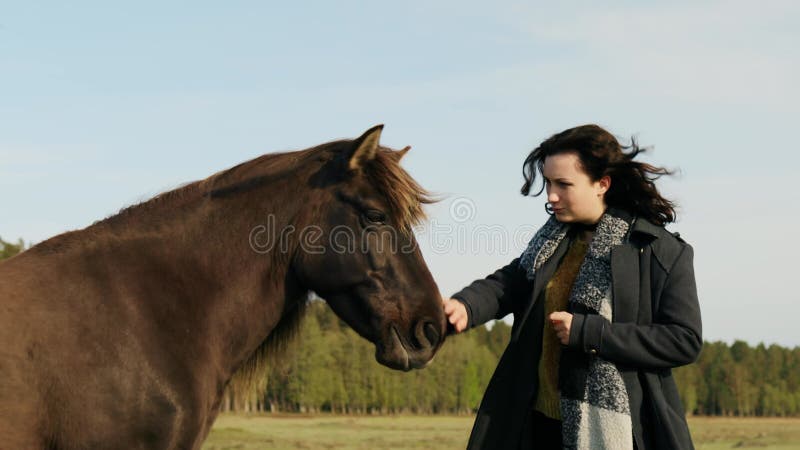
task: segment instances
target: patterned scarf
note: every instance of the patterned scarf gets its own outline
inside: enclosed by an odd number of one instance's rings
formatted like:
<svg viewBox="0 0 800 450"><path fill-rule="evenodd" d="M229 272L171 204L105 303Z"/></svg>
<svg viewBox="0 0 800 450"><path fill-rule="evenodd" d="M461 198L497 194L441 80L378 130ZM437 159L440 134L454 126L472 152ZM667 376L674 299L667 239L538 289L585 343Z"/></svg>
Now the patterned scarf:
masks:
<svg viewBox="0 0 800 450"><path fill-rule="evenodd" d="M560 404L562 419L563 445L565 449L608 449L627 450L632 449L632 427L628 395L621 374L614 364L595 355L576 350L564 350L559 365ZM600 219L570 294L569 310L577 313L598 314L610 321L613 317L612 288L610 256L612 247L622 244L632 223L609 207ZM520 263L527 273L527 277L532 280L545 262L552 256L569 229L569 225L556 220L554 215L547 222L535 235L522 255Z"/></svg>

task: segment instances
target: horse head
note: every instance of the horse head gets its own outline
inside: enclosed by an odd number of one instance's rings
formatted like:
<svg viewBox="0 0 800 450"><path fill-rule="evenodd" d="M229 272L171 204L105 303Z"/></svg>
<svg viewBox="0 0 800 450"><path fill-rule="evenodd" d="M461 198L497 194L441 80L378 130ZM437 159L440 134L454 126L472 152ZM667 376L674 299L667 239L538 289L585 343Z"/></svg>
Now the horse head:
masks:
<svg viewBox="0 0 800 450"><path fill-rule="evenodd" d="M309 207L307 223L315 227L324 244L300 250L292 262L293 269L309 288L326 300L335 313L358 333L375 344L377 361L391 368L406 370L424 367L443 343L446 332L446 323L438 288L424 261L411 228L425 218L421 205L432 202L430 196L399 165L400 160L409 148L397 151L380 146L379 140L383 125L368 130L356 140L337 142L330 158L309 180L316 192L315 201Z"/></svg>

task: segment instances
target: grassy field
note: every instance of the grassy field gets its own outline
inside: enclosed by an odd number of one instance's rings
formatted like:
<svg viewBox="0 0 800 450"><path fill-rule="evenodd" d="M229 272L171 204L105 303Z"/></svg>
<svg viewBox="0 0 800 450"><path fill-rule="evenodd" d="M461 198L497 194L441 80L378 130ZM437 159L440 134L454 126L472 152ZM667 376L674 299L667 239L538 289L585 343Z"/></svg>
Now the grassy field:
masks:
<svg viewBox="0 0 800 450"><path fill-rule="evenodd" d="M306 416L294 415L276 416L220 415L204 446L203 450L300 449L346 449L351 450L374 449L464 449L473 420L471 417L423 416L379 416L375 417L322 415ZM800 449L800 419L718 418L691 418L689 422L697 450L711 450L739 448L775 449L779 450Z"/></svg>

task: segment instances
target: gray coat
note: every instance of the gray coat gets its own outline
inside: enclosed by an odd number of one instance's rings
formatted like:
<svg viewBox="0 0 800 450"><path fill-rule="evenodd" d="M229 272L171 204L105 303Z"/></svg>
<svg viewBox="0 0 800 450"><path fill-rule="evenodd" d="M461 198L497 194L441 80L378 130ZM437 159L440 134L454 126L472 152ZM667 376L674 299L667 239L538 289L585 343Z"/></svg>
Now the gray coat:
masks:
<svg viewBox="0 0 800 450"><path fill-rule="evenodd" d="M633 224L627 241L611 250L611 264L613 287L613 323L598 315L574 314L568 344L563 351L590 352L616 364L622 374L629 396L635 446L639 449L694 449L671 368L695 362L702 347L701 322L693 265L693 248L678 236L642 218L637 218ZM470 328L513 313L514 321L510 341L484 394L468 444L469 449L503 449L534 448L535 439L530 432L530 415L538 388L538 365L544 321L543 299L546 282L551 278L569 245L569 239L563 239L553 256L542 267L533 281L528 280L517 259L484 279L478 280L452 296L467 306Z"/></svg>

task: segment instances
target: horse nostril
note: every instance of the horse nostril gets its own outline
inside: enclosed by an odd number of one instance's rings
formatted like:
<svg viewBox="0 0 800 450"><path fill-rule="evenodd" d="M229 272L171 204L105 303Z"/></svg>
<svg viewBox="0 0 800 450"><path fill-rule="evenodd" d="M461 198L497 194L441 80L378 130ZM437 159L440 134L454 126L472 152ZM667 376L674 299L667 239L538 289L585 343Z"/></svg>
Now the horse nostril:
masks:
<svg viewBox="0 0 800 450"><path fill-rule="evenodd" d="M440 340L440 333L434 323L430 321L419 321L415 327L412 339L412 345L419 350L426 350L437 346Z"/></svg>
<svg viewBox="0 0 800 450"><path fill-rule="evenodd" d="M421 344L420 347L424 349L425 348L435 347L439 342L439 332L433 322L426 322L420 322L417 326L417 341Z"/></svg>
<svg viewBox="0 0 800 450"><path fill-rule="evenodd" d="M431 322L427 322L425 326L425 333L432 347L438 345L440 339L440 335L438 330L435 324Z"/></svg>

